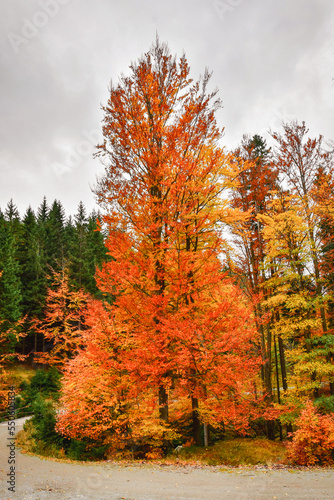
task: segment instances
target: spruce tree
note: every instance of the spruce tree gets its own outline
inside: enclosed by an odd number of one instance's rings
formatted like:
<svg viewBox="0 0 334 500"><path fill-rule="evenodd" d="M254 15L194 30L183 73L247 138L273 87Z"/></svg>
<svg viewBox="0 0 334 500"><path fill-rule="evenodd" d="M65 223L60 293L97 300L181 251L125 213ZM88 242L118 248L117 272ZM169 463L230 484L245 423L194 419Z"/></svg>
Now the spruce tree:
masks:
<svg viewBox="0 0 334 500"><path fill-rule="evenodd" d="M1 217L1 232L0 261L0 270L2 273L0 281L0 318L2 321L0 328L4 331L12 329L17 331L19 328L18 323L21 317L22 309L22 304L20 269L18 258L18 245L20 234L20 219L18 210L11 199L5 210L5 215ZM15 344L14 337L9 337L12 348Z"/></svg>
<svg viewBox="0 0 334 500"><path fill-rule="evenodd" d="M89 271L87 275L87 282L85 287L88 292L98 298L102 298L102 295L96 284L95 277L96 268L101 268L103 262L109 259L105 245L105 235L103 229L99 228L101 221L100 214L93 210L88 218L87 235L87 259L89 266ZM113 297L109 297L107 301L112 302Z"/></svg>
<svg viewBox="0 0 334 500"><path fill-rule="evenodd" d="M81 201L79 204L77 213L74 218L74 229L73 238L70 242L70 272L71 278L78 290L82 288L86 289L89 282L90 265L89 261L87 236L88 230L88 221L85 207Z"/></svg>
<svg viewBox="0 0 334 500"><path fill-rule="evenodd" d="M60 201L55 200L50 209L46 223L46 248L47 264L50 270L57 272L61 271L65 266L66 253L65 242L65 211Z"/></svg>
<svg viewBox="0 0 334 500"><path fill-rule="evenodd" d="M23 313L29 315L29 317L39 317L44 306L46 291L46 283L45 254L41 249L42 245L39 239L39 228L34 213L30 207L29 207L23 219L21 243L19 247L19 252L21 268L20 274L22 283L22 303Z"/></svg>

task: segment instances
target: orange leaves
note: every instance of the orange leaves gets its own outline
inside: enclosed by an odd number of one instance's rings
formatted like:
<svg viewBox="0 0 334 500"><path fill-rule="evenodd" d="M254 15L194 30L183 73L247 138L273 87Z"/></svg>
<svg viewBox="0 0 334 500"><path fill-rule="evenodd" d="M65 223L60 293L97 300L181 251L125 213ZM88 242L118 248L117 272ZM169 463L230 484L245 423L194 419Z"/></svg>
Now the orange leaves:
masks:
<svg viewBox="0 0 334 500"><path fill-rule="evenodd" d="M64 432L86 433L93 435L99 432L98 422L101 418L101 432L126 436L166 436L168 426L155 423L162 407L167 408L169 399L190 398L196 394L203 404L216 407L221 423L224 404L231 392L240 396L257 369L257 359L253 355L251 343L255 333L246 302L241 293L226 279L220 257L224 242L221 236L222 226L234 215L227 211L222 192L231 184L236 168L217 143L220 133L215 120L215 112L219 104L207 90L210 75L206 72L201 80L193 84L188 78L189 68L184 57L178 63L170 55L167 47L158 43L131 68L130 76L121 78L117 86L111 88L109 101L104 110L104 143L98 148L106 163L106 170L95 191L106 211L103 219L108 229L106 244L110 258L96 275L99 290L114 297L112 306L90 302L85 320L86 330L82 333L83 347L77 358L70 363L64 379L64 412L58 421ZM98 399L99 388L102 400Z"/></svg>
<svg viewBox="0 0 334 500"><path fill-rule="evenodd" d="M297 429L294 433L292 441L288 446L288 457L291 461L300 465L312 465L319 464L328 465L333 464L334 436L334 419L332 415L323 415L318 412L310 400L296 422Z"/></svg>
<svg viewBox="0 0 334 500"><path fill-rule="evenodd" d="M83 312L89 296L82 291L77 292L70 289L68 276L65 271L59 273L54 273L54 279L52 287L48 289L47 294L44 316L43 320L36 320L34 326L37 331L42 334L51 347L48 352L36 353L39 362L51 364L56 364L61 366L71 357L75 355L79 347L81 340L80 336L81 332L83 316Z"/></svg>
<svg viewBox="0 0 334 500"><path fill-rule="evenodd" d="M139 312L134 301L132 311L124 309L122 301L118 307L110 307L97 301L90 301L85 319L86 328L82 333L82 348L75 359L68 363L64 376L63 395L61 402L62 409L58 418L58 428L63 434L73 437L87 437L111 442L126 443L130 439L152 439L169 433L167 428L157 430L157 401L154 390L162 379L174 402L188 396L196 382L196 394L201 400L200 408L203 416L210 412L210 422L217 425L223 421L237 424L239 431L247 427L253 405L251 392L252 379L258 369L258 364L250 349L250 341L254 334L243 299L239 292L231 286L222 286L221 292L225 297L221 303L217 296L215 308L210 308L209 299L201 304L203 309L199 312L194 304L186 305L173 313L168 311L167 302L158 324L154 320L147 300L141 303L142 315L136 319Z"/></svg>
<svg viewBox="0 0 334 500"><path fill-rule="evenodd" d="M64 374L63 392L61 400L61 410L58 417L57 429L65 436L91 439L121 447L134 440L151 437L158 440L167 430L158 425L156 419L156 401L149 388L143 391L144 384L135 383L136 360L132 358L133 352L128 344L123 332L118 332L115 327L116 321L113 313L108 306L104 306L98 301L92 301L88 306L85 323L87 328L83 333L83 340L84 348L80 350L76 358L69 362Z"/></svg>
<svg viewBox="0 0 334 500"><path fill-rule="evenodd" d="M65 370L62 396L61 401L61 411L58 419L57 428L62 434L72 437L84 437L97 440L106 436L110 430L116 431L126 424L124 412L130 398L128 377L117 353L118 350L124 348L115 332L113 319L99 301L90 301L85 316L86 329L82 333L82 349L78 351L77 356L68 363Z"/></svg>

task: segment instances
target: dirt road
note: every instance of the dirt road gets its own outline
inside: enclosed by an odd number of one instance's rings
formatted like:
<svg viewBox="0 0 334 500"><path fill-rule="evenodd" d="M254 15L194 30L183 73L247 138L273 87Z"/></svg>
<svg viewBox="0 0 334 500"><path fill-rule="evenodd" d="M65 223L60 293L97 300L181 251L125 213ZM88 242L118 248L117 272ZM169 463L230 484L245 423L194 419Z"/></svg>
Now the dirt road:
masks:
<svg viewBox="0 0 334 500"><path fill-rule="evenodd" d="M0 427L0 500L8 500L68 500L72 499L97 500L200 500L258 500L282 499L297 500L317 500L334 499L334 470L292 471L245 470L221 471L214 468L205 468L154 466L119 466L107 463L89 465L61 463L22 454L13 448L6 424L2 423ZM5 482L9 479L10 466L8 460L11 450L15 463L15 492L9 491L10 483ZM20 431L24 419L18 419L16 428Z"/></svg>

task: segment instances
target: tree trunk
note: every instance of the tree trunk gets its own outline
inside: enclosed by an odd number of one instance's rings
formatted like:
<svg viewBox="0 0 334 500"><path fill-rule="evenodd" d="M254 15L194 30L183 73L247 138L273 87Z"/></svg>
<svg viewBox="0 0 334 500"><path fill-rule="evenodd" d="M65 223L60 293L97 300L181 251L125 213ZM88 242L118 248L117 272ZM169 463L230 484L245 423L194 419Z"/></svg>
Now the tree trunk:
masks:
<svg viewBox="0 0 334 500"><path fill-rule="evenodd" d="M198 399L192 396L191 397L192 405L192 409L193 429L193 437L196 445L200 446L202 443L201 444L200 427L201 429L200 421L198 415Z"/></svg>
<svg viewBox="0 0 334 500"><path fill-rule="evenodd" d="M274 336L274 344L275 362L276 374L277 392L277 401L279 405L281 401L280 398L280 388L279 371L278 362L277 347L276 336Z"/></svg>
<svg viewBox="0 0 334 500"><path fill-rule="evenodd" d="M203 424L204 434L204 445L205 447L209 446L210 437L209 428L207 424Z"/></svg>
<svg viewBox="0 0 334 500"><path fill-rule="evenodd" d="M268 324L266 333L263 326L259 321L259 325L261 344L261 355L262 359L261 372L261 376L264 388L265 395L265 399L268 405L272 404L273 397L272 390L271 367L272 367L271 350L271 334L270 327ZM274 421L266 421L266 434L268 439L274 440ZM256 310L257 316L261 322L262 315L261 306L258 305Z"/></svg>
<svg viewBox="0 0 334 500"><path fill-rule="evenodd" d="M278 335L279 356L280 360L281 371L282 379L283 391L287 391L288 387L287 382L286 361L285 359L284 346L283 341L280 335ZM292 426L291 424L287 424L286 426L286 430L287 434L293 432Z"/></svg>
<svg viewBox="0 0 334 500"><path fill-rule="evenodd" d="M281 370L283 390L286 391L288 387L287 384L286 362L285 360L284 347L283 341L280 335L278 337L279 353Z"/></svg>
<svg viewBox="0 0 334 500"><path fill-rule="evenodd" d="M274 344L275 360L276 372L277 392L277 401L279 405L281 401L280 394L280 386L279 373L278 360L277 347L276 336L274 336ZM279 427L280 441L284 440L283 439L282 426L280 421L278 421L279 423Z"/></svg>
<svg viewBox="0 0 334 500"><path fill-rule="evenodd" d="M166 423L168 422L169 415L168 414L168 394L164 386L160 385L162 386L159 386L159 419Z"/></svg>

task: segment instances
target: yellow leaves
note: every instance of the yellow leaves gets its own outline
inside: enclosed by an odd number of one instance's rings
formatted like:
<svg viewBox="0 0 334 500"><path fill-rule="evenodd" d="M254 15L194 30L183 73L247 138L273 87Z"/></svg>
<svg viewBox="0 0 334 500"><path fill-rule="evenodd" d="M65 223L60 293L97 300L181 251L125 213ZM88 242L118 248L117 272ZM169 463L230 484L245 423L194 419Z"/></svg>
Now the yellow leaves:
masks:
<svg viewBox="0 0 334 500"><path fill-rule="evenodd" d="M303 309L305 310L309 309L310 305L310 301L308 296L307 298L305 294L298 293L300 294L296 294L288 295L286 298L285 305L290 311Z"/></svg>
<svg viewBox="0 0 334 500"><path fill-rule="evenodd" d="M310 315L314 316L315 305L317 301L316 297L311 296L308 291L303 291L292 293L287 282L287 278L280 280L270 280L270 282L266 284L268 288L275 291L275 293L264 300L261 301L262 305L271 310L281 311L285 318L289 318L296 323L298 323L306 320L311 322ZM314 323L308 323L308 326L315 328L319 324L317 318L314 318ZM282 286L273 287L273 283L277 283L283 282Z"/></svg>
<svg viewBox="0 0 334 500"><path fill-rule="evenodd" d="M280 213L262 214L258 214L257 218L263 225L262 235L267 242L270 253L270 257L276 257L275 252L281 252L285 249L287 251L294 249L299 244L303 243L307 234L307 226L305 220L293 208Z"/></svg>
<svg viewBox="0 0 334 500"><path fill-rule="evenodd" d="M172 440L180 438L179 433L172 428L166 424L162 422L157 418L146 418L149 416L143 414L137 423L137 425L132 428L131 434L131 438L138 441L143 441L155 446L162 446L165 440Z"/></svg>
<svg viewBox="0 0 334 500"><path fill-rule="evenodd" d="M271 201L271 208L266 214L258 214L257 219L262 225L262 235L266 243L266 255L265 260L268 266L272 265L276 260L287 268L296 273L312 259L311 250L313 244L310 239L309 220L302 204L296 196L292 196L285 193L277 193L275 198Z"/></svg>
<svg viewBox="0 0 334 500"><path fill-rule="evenodd" d="M274 295L273 295L262 301L262 304L270 309L273 309L279 306L280 306L284 305L287 299L288 295L283 293L278 293Z"/></svg>
<svg viewBox="0 0 334 500"><path fill-rule="evenodd" d="M272 325L273 332L277 334L282 336L283 338L293 340L295 336L303 338L305 333L306 332L311 329L318 329L321 323L319 319L311 317L309 318L300 318L297 314L290 317L283 317Z"/></svg>
<svg viewBox="0 0 334 500"><path fill-rule="evenodd" d="M305 356L305 351L302 357L303 362L296 365L295 370L296 375L300 375L311 374L316 373L318 381L314 381L316 382L315 386L319 386L319 380L323 377L327 378L329 375L333 375L334 371L334 365L327 363L322 359L307 359L311 356ZM290 357L290 359L294 358L296 353L293 353Z"/></svg>

